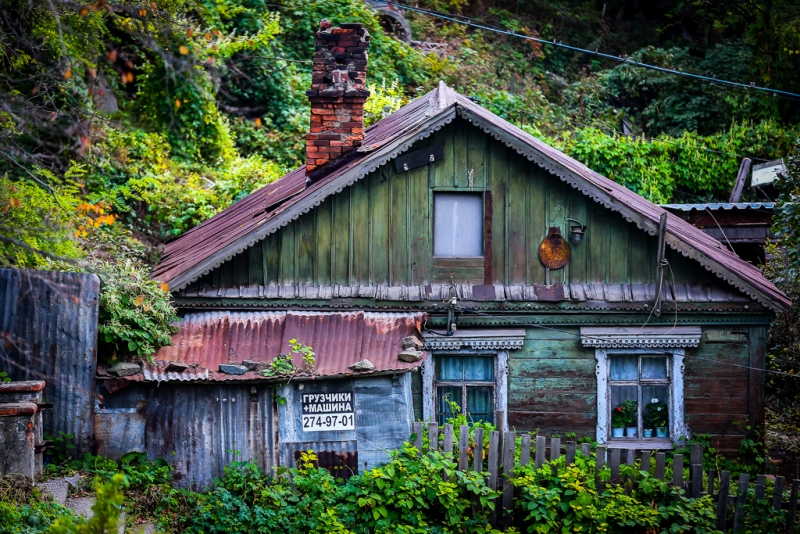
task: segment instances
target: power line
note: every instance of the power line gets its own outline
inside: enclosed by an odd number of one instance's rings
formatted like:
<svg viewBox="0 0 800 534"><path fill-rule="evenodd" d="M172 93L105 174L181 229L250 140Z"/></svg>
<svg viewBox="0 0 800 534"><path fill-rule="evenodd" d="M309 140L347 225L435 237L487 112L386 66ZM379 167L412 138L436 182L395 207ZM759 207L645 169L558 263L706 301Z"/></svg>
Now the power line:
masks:
<svg viewBox="0 0 800 534"><path fill-rule="evenodd" d="M653 65L606 53L565 44L555 39L551 41L520 34L515 32L472 22L472 19L460 20L452 16L421 8L406 5L391 1L386 1L386 5L393 6L408 11L446 20L458 24L495 33L514 37L542 44L587 54L624 64L689 78L700 81L742 89L764 93L770 96L783 98L795 101L800 100L800 94L756 85L753 81L749 84L730 81Z"/></svg>
<svg viewBox="0 0 800 534"><path fill-rule="evenodd" d="M648 143L661 143L668 144L688 149L695 149L707 152L739 158L745 157L734 153L726 152L712 149L705 147L688 145L660 138L648 138L642 135L624 135L627 137L638 139ZM471 99L482 104L496 107L522 115L526 115L538 117L545 119L550 118L545 115L522 109L498 104L473 96ZM575 126L580 126L588 128L593 128L610 133L614 135L620 134L616 130L601 126L585 123L567 118L560 118L562 122ZM752 160L765 161L770 161L766 159L749 156Z"/></svg>

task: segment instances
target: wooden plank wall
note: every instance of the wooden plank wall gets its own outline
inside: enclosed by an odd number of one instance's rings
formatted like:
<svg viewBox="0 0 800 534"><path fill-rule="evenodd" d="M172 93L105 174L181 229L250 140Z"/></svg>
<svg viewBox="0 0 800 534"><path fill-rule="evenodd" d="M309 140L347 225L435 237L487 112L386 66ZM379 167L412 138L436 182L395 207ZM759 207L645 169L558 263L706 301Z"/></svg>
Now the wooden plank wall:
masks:
<svg viewBox="0 0 800 534"><path fill-rule="evenodd" d="M268 285L418 285L430 282L447 282L452 272L457 282L483 283L483 262L476 272L475 265L455 266L432 257L433 193L437 191L492 192L491 248L491 283L511 285L545 284L545 270L538 259L538 247L551 225L560 225L564 234L570 230L563 225L564 217L577 218L589 227L583 244L573 247L571 261L565 269L550 273L553 282L653 283L656 241L616 213L610 212L467 122L459 119L413 147L410 151L435 143L443 146L444 160L397 174L392 164L384 165L369 176L329 198L319 206L197 282L200 286L229 287ZM670 257L677 282L720 283L714 277L679 254Z"/></svg>
<svg viewBox="0 0 800 534"><path fill-rule="evenodd" d="M548 435L575 432L579 435L594 435L596 429L597 389L594 350L583 348L580 343L579 330L563 328L563 332L548 330L528 329L523 348L514 352L509 361L508 421L509 427L527 431L539 431Z"/></svg>
<svg viewBox="0 0 800 534"><path fill-rule="evenodd" d="M703 327L703 335L699 348L688 351L684 361L685 365L684 393L685 403L685 421L694 434L710 434L712 445L722 453L738 453L740 440L747 435L746 428L758 414L751 413L750 370L727 364L750 365L751 345L763 345L762 329L731 326ZM753 400L758 401L756 392Z"/></svg>
<svg viewBox="0 0 800 534"><path fill-rule="evenodd" d="M581 347L578 328L559 327L560 331L528 329L523 348L514 352L509 361L508 421L509 427L528 432L538 431L547 435L575 432L579 436L596 434L597 390L594 350ZM712 445L722 453L737 453L741 439L746 436L746 428L763 410L759 409L759 390L750 391L750 370L727 364L750 365L751 347L763 345L763 329L757 328L703 327L704 332L700 347L686 350L684 380L685 421L693 434L710 434Z"/></svg>

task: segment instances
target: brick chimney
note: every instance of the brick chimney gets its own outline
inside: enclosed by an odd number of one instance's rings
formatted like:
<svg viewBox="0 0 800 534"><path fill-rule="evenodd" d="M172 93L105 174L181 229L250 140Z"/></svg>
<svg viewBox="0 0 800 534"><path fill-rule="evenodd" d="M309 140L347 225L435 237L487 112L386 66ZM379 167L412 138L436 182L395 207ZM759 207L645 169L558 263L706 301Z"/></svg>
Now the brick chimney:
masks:
<svg viewBox="0 0 800 534"><path fill-rule="evenodd" d="M311 90L306 92L311 105L311 126L306 138L306 174L319 169L340 157L353 151L362 144L364 136L363 119L363 106L370 93L365 87L368 50L370 35L359 23L344 24L336 28L327 20L322 20L316 33Z"/></svg>

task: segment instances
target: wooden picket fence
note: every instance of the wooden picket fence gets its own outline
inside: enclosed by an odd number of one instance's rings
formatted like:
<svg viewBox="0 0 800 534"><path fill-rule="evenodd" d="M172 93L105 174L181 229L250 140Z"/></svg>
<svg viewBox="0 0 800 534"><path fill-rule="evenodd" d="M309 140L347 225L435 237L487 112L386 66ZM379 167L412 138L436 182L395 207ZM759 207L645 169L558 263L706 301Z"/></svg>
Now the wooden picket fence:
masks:
<svg viewBox="0 0 800 534"><path fill-rule="evenodd" d="M489 473L487 486L501 492L497 514L502 524L509 525L511 520L510 513L513 509L514 487L511 482L515 465L528 465L532 458L537 468L564 455L568 465L573 463L578 453L590 457L591 445L567 441L562 445L560 438L554 437L548 441L546 437L521 434L521 444L518 464L515 462L517 432L490 431L488 453L485 463L482 454L473 454L471 467L468 454L469 426L461 426L459 430L459 443L454 443L454 425L446 424L440 429L436 422L413 424L413 446L423 452L423 432L427 432L428 444L435 444L440 451L452 453L457 457L459 470L471 470ZM715 470L709 470L707 492L703 489L702 445L693 444L690 448L689 467L690 479L684 480L684 454L675 454L672 458L672 485L685 489L687 497L698 498L709 494L717 503L717 529L738 531L744 527L744 509L749 495L750 475L744 474L739 475L738 492L731 489L731 471L721 471L718 478ZM766 495L767 475L757 475L754 494L757 500L770 499L774 510L788 510L785 534L794 534L797 521L798 492L800 488L800 480L792 481L789 501L782 500L786 484L784 477L776 476L772 497ZM641 466L650 466L653 451L612 448L597 446L596 451L596 474L608 463L611 475L609 484L620 483L620 462L633 466L638 458ZM655 477L664 481L668 463L666 452L655 452ZM483 429L477 427L474 431L475 444L484 441ZM732 523L727 519L730 506L736 507ZM438 439L441 432L443 439Z"/></svg>

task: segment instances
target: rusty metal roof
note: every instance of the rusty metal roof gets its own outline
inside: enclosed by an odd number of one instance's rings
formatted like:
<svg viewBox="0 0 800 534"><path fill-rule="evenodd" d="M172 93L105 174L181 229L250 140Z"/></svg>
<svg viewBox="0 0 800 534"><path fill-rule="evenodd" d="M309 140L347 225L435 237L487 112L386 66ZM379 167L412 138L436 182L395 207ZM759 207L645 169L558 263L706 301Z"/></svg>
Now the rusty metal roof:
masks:
<svg viewBox="0 0 800 534"><path fill-rule="evenodd" d="M161 381L187 381L200 380L219 381L264 379L264 375L251 371L238 376L218 371L221 364L237 364L245 360L268 363L281 353L290 353L289 340L295 339L313 348L316 354L315 377L330 377L356 374L347 367L360 360L367 359L375 366L375 371L356 373L362 375L391 371L408 371L421 365L423 361L408 363L398 359L404 336L418 336L427 314L422 313L322 312L229 312L207 311L187 314L178 325L178 332L172 336L173 345L160 348L154 355L154 364L145 364L142 375L127 378L134 380ZM166 371L171 362L190 364L190 368L182 372ZM298 367L304 366L300 354L293 354L293 363Z"/></svg>
<svg viewBox="0 0 800 534"><path fill-rule="evenodd" d="M161 262L154 271L154 277L169 284L174 291L182 288L318 205L328 197L341 191L454 119L457 113L497 139L607 208L614 211L652 235L656 234L660 217L665 210L536 138L440 83L437 88L402 108L366 131L364 145L341 166L332 166L330 171L307 186L304 181L304 168L296 169L278 181L250 195L167 245ZM712 237L673 214L668 213L667 245L695 261L747 295L775 311L787 309L791 304L788 298L760 273L758 268L741 259Z"/></svg>

